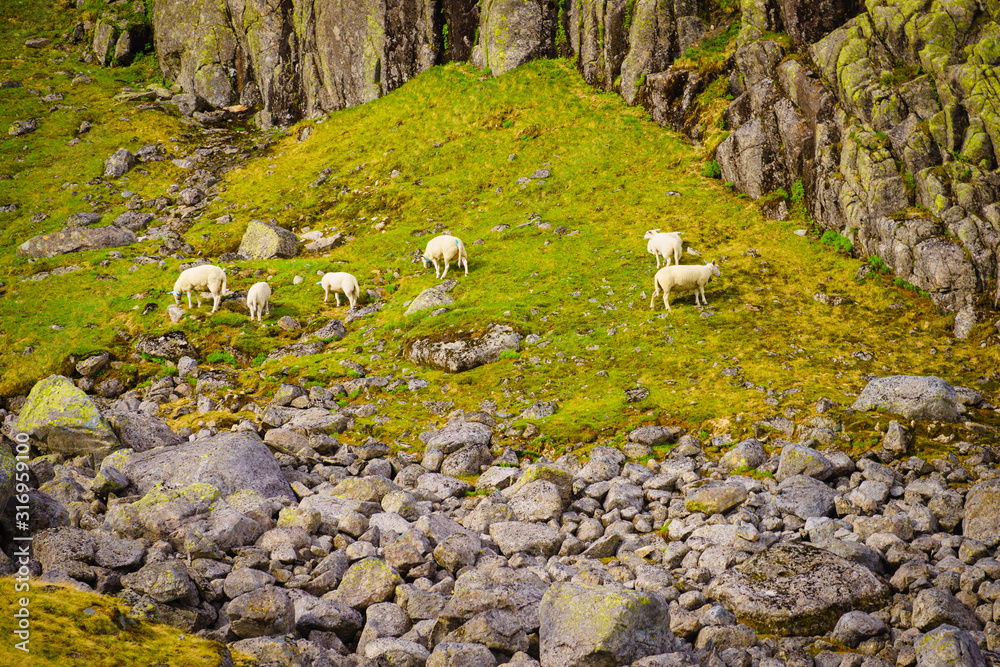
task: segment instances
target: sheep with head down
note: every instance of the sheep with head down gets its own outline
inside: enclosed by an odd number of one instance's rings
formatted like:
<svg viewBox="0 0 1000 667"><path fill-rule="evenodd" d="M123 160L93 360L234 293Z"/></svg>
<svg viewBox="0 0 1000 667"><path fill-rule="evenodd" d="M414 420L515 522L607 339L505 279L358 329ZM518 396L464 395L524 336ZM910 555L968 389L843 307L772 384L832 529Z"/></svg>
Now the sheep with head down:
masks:
<svg viewBox="0 0 1000 667"><path fill-rule="evenodd" d="M644 238L648 240L647 247L647 252L655 256L657 263L657 268L660 269L660 257L662 256L664 260L664 266L670 266L670 257L673 257L675 266L679 264L682 248L682 240L680 237L683 232L660 232L659 229L652 229L645 233Z"/></svg>
<svg viewBox="0 0 1000 667"><path fill-rule="evenodd" d="M349 308L352 309L356 307L360 292L359 284L356 278L351 274L344 272L332 272L325 274L317 284L322 286L324 290L324 303L328 301L328 296L331 291L334 293L337 307L340 307L339 297L341 292L345 295L349 303Z"/></svg>
<svg viewBox="0 0 1000 667"><path fill-rule="evenodd" d="M212 313L216 313L222 296L226 293L226 275L223 269L213 265L206 264L185 269L175 282L173 289L170 293L174 298L177 306L181 306L181 295L186 292L190 310L192 308L191 293L194 291L198 306L201 307L200 294L202 290L210 292L214 302Z"/></svg>
<svg viewBox="0 0 1000 667"><path fill-rule="evenodd" d="M460 268L464 266L466 277L468 273L468 262L465 244L455 236L443 235L430 240L422 256L422 263L425 269L429 262L433 263L437 278L443 279L448 272L449 262L457 260L457 264ZM444 261L444 272L439 275L438 261Z"/></svg>
<svg viewBox="0 0 1000 667"><path fill-rule="evenodd" d="M654 277L654 291L650 304L651 309L655 309L655 300L662 292L664 305L667 311L671 311L668 299L672 290L695 290L696 305L707 306L704 290L705 285L714 277L721 278L721 273L715 261L703 265L667 266L659 270ZM701 303L699 303L699 290L701 298Z"/></svg>

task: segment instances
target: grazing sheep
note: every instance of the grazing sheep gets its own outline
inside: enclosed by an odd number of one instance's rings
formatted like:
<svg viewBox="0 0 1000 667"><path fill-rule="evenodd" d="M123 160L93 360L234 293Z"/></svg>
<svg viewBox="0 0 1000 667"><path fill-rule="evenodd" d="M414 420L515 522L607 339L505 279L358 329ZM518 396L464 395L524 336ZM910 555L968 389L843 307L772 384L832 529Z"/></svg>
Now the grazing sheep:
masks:
<svg viewBox="0 0 1000 667"><path fill-rule="evenodd" d="M339 296L341 292L346 296L349 302L349 308L353 310L356 306L360 291L358 280L353 275L343 272L335 272L333 273L326 273L317 284L322 286L325 292L324 303L328 300L329 293L333 291L335 295L336 305L340 307Z"/></svg>
<svg viewBox="0 0 1000 667"><path fill-rule="evenodd" d="M269 285L265 282L257 282L247 291L247 303L250 313L250 319L252 320L256 317L260 324L262 321L262 314L270 312L270 306L269 301L272 291Z"/></svg>
<svg viewBox="0 0 1000 667"><path fill-rule="evenodd" d="M675 265L679 265L682 248L682 240L680 236L683 232L661 232L657 229L646 231L644 238L648 240L647 247L647 252L655 255L658 269L660 268L660 257L662 256L664 260L664 266L670 266L670 255L673 255Z"/></svg>
<svg viewBox="0 0 1000 667"><path fill-rule="evenodd" d="M422 256L422 262L425 269L429 262L433 263L435 269L436 277L443 279L448 271L450 261L456 260L459 267L464 266L466 277L468 273L468 262L465 244L456 237L448 235L441 235L429 241ZM439 275L438 260L444 260L444 272Z"/></svg>
<svg viewBox="0 0 1000 667"><path fill-rule="evenodd" d="M192 308L191 299L191 292L194 291L198 306L201 307L200 296L200 291L205 290L210 292L214 301L212 313L217 311L222 296L226 291L226 273L220 268L213 265L201 265L184 270L180 275L174 285L173 290L170 294L174 296L176 305L181 306L181 294L186 292L190 310Z"/></svg>
<svg viewBox="0 0 1000 667"><path fill-rule="evenodd" d="M663 301L667 311L671 311L668 300L671 291L675 289L684 290L695 289L696 305L707 306L704 290L705 285L714 277L721 277L721 273L715 261L702 265L667 266L659 270L654 277L654 291L650 304L651 309L655 309L655 298L663 291ZM701 303L698 298L700 289Z"/></svg>

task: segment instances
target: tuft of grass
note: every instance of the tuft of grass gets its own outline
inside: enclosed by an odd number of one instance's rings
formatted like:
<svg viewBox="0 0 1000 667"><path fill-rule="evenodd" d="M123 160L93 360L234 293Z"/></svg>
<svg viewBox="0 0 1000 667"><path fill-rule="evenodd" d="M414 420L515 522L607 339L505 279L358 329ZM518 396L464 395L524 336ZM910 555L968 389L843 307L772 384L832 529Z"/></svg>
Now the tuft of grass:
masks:
<svg viewBox="0 0 1000 667"><path fill-rule="evenodd" d="M833 248L837 253L848 254L853 250L853 245L849 239L831 230L828 230L823 233L820 240L823 244Z"/></svg>
<svg viewBox="0 0 1000 667"><path fill-rule="evenodd" d="M236 366L236 361L233 355L224 351L216 350L207 355L206 360L207 363L216 364L223 363Z"/></svg>

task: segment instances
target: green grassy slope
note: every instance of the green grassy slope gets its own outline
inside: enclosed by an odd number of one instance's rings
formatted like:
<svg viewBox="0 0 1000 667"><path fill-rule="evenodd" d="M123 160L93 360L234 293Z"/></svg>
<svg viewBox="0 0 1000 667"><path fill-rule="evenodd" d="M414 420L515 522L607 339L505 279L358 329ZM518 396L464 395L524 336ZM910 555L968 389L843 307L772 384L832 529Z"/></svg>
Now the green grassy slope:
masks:
<svg viewBox="0 0 1000 667"><path fill-rule="evenodd" d="M131 148L158 141L181 156L200 138L171 115L112 103L123 83L157 82L149 57L128 69L91 68L84 111L66 110L65 123L44 122L36 134L2 141L3 154L26 159L11 163L18 178L0 182L0 198L22 203L0 231L0 275L8 291L0 300L0 394L23 392L41 375L69 369L73 356L108 347L124 365L110 371L133 385L169 368L129 357L128 335L184 329L204 358L222 350L243 360L245 399L288 381L329 384L350 375L338 362L349 357L382 374L414 369L401 352L415 338L481 330L494 321L543 338L514 358L458 375L421 370L433 383L430 398L455 399L457 408L474 409L485 399L513 415L537 400L556 400L560 408L528 448L541 450L612 437L642 422L681 423L696 432L749 431L758 418L809 408L820 395L846 404L870 374L937 374L959 385L973 382L986 361L996 363L996 348L978 348L985 325L966 344L948 341L951 318L937 315L929 301L878 276L861 283L852 279L860 263L792 230L810 228L798 205L790 222L766 221L755 204L702 175L704 156L614 95L590 90L567 61L536 62L496 79L461 63L435 68L379 101L272 134L266 154L225 175L221 195L185 235L202 256L234 251L250 218L272 219L293 230L339 230L349 242L325 256L226 265L230 289L244 289L264 275L275 289L273 320L291 314L312 329L346 312L321 302L318 273L347 270L388 302L382 313L352 324L350 336L320 355L256 366L267 351L297 341L299 333L251 324L235 304L209 319L205 308L174 326L164 314L179 260L167 259L165 270L131 261L139 254L155 255L160 242L150 241L122 250L126 257L106 263L107 251L78 253L32 263L14 256L15 247L31 234L57 229L72 211L89 209L85 195L102 196L105 223L124 210L121 189L152 198L186 176L168 161L143 165L116 183L85 183L101 172L101 161L132 132ZM717 259L723 278L707 287L711 315L697 310L690 293L675 295L672 315L649 306L655 262L645 250L644 230L654 227L685 231L685 264ZM404 316L405 303L438 281L412 259L428 240L445 229L466 240L472 273L458 278L450 313ZM17 73L27 84L0 113L4 124L31 114L37 100L25 88L50 86L78 96L47 70L59 66L75 77L80 65L22 47L24 30L4 54L4 79ZM390 441L411 445L416 422L431 416L419 401L397 400L383 410L394 419L363 430ZM68 150L62 143L87 113L96 123L84 142ZM29 283L23 278L74 263L85 270ZM224 426L234 415L182 416L174 424L197 426L211 417ZM623 390L640 385L652 392L642 403L627 404ZM833 308L813 298L820 292L849 302ZM541 168L551 176L518 184ZM330 176L321 186L310 185L325 168ZM50 218L31 223L32 213L45 209Z"/></svg>

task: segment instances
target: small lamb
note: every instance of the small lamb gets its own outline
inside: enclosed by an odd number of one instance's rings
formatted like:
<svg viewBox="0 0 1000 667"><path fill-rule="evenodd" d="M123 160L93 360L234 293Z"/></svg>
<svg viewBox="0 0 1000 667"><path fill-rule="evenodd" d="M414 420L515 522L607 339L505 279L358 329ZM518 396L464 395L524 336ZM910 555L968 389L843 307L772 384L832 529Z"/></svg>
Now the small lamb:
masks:
<svg viewBox="0 0 1000 667"><path fill-rule="evenodd" d="M247 291L247 303L250 313L250 319L253 320L256 316L258 323L262 323L262 314L270 312L270 306L269 301L272 291L267 282L257 282Z"/></svg>
<svg viewBox="0 0 1000 667"><path fill-rule="evenodd" d="M670 266L670 255L673 255L675 265L679 265L682 248L682 240L680 236L683 232L660 232L658 228L646 231L644 238L648 240L647 247L647 252L655 255L658 269L660 268L660 257L662 256L664 260L664 266Z"/></svg>
<svg viewBox="0 0 1000 667"><path fill-rule="evenodd" d="M317 284L322 286L325 292L324 303L328 300L329 293L333 291L335 295L336 305L340 307L339 298L341 292L347 297L349 303L349 308L353 310L356 306L360 291L358 280L353 275L343 272L332 272L325 274Z"/></svg>
<svg viewBox="0 0 1000 667"><path fill-rule="evenodd" d="M456 260L459 267L464 266L466 277L468 273L468 264L466 248L464 243L456 237L448 235L441 235L429 241L422 256L423 267L427 268L428 262L433 263L437 278L443 279L448 271L450 261ZM444 260L444 272L439 275L438 260Z"/></svg>
<svg viewBox="0 0 1000 667"><path fill-rule="evenodd" d="M655 309L655 298L663 291L663 301L667 311L671 310L669 305L668 298L672 290L695 290L696 305L707 306L704 290L705 285L714 277L721 278L721 273L715 261L704 265L666 266L658 271L654 277L654 291L650 304L651 309ZM699 305L699 289L701 297L701 302Z"/></svg>
<svg viewBox="0 0 1000 667"><path fill-rule="evenodd" d="M217 311L221 298L226 291L226 275L222 268L212 265L201 265L184 270L178 278L173 287L173 291L169 293L174 296L176 305L181 306L181 294L186 292L190 310L192 308L191 297L191 292L194 291L198 306L201 307L200 296L200 291L206 290L210 292L214 301L212 313Z"/></svg>

